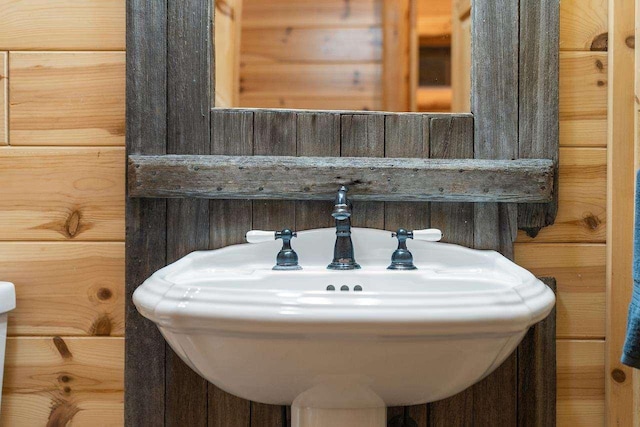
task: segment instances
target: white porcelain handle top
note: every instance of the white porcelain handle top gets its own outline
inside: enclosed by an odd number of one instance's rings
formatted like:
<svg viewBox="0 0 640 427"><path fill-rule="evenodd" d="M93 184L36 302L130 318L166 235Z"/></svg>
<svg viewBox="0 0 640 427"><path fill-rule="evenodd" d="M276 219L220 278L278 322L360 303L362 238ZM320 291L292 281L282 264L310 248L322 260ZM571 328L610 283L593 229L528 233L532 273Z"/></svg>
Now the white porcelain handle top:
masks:
<svg viewBox="0 0 640 427"><path fill-rule="evenodd" d="M250 230L246 235L246 239L248 243L261 243L275 240L276 232L274 231Z"/></svg>
<svg viewBox="0 0 640 427"><path fill-rule="evenodd" d="M422 230L413 230L413 240L429 241L436 242L442 240L442 234L441 230L437 229L426 229Z"/></svg>

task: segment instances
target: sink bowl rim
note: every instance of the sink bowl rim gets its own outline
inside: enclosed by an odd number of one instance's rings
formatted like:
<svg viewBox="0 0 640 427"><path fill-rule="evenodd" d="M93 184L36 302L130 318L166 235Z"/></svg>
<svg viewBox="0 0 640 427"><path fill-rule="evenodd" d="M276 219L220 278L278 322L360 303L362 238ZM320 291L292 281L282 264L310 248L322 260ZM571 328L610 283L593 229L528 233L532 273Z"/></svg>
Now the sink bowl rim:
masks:
<svg viewBox="0 0 640 427"><path fill-rule="evenodd" d="M518 278L517 282L499 289L457 292L353 292L328 294L324 291L236 290L229 288L169 282L166 278L179 269L187 268L196 258L208 256L212 251L194 252L155 273L134 292L133 300L140 313L160 326L171 330L245 334L261 333L289 334L304 331L308 333L351 335L356 334L425 335L514 333L523 330L545 318L553 308L555 297L552 291L530 273L493 251L482 251L444 243L414 242L429 245L439 245L484 256L491 262ZM266 276L306 274L302 272L263 272ZM239 245L219 249L213 252L238 250ZM304 235L327 230L320 229L300 233ZM354 233L365 229L354 229ZM372 230L376 232L389 233L379 230Z"/></svg>

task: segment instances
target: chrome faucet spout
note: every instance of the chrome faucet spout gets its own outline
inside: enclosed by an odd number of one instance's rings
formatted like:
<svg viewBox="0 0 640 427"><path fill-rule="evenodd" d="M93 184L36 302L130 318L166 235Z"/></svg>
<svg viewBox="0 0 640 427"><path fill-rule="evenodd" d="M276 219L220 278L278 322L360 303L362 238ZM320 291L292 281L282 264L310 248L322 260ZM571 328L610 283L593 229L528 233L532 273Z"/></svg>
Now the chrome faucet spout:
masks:
<svg viewBox="0 0 640 427"><path fill-rule="evenodd" d="M361 268L359 264L355 261L353 245L351 237L351 225L352 205L347 196L348 189L343 185L339 190L335 199L332 215L335 220L336 226L336 240L334 248L334 257L332 262L327 268L331 270L352 270Z"/></svg>

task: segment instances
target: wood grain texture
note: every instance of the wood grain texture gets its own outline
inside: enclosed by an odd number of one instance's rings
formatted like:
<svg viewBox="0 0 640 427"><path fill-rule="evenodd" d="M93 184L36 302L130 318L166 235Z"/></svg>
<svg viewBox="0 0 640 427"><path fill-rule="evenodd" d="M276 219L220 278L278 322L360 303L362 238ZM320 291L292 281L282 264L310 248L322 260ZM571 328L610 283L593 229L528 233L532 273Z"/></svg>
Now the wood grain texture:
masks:
<svg viewBox="0 0 640 427"><path fill-rule="evenodd" d="M0 169L2 173L2 183L0 187L0 240L122 240L124 233L124 177L122 166L125 159L124 149L119 147L107 148L26 148L5 147L0 149Z"/></svg>
<svg viewBox="0 0 640 427"><path fill-rule="evenodd" d="M336 113L297 113L297 156L305 156L340 157L340 115ZM295 218L297 231L335 226L335 222L330 215L333 206L330 200L324 201L296 202L296 209Z"/></svg>
<svg viewBox="0 0 640 427"><path fill-rule="evenodd" d="M430 145L432 158L473 158L474 153L473 132L473 119L469 117L435 117L430 120ZM461 203L433 203L431 207L431 227L440 229L443 233L443 240L450 243L472 247L474 243L474 205ZM429 405L429 425L435 427L464 427L473 423L474 388L469 388L452 397Z"/></svg>
<svg viewBox="0 0 640 427"><path fill-rule="evenodd" d="M62 425L123 425L124 356L124 338L100 338L20 337L8 339L1 415L0 422L3 426Z"/></svg>
<svg viewBox="0 0 640 427"><path fill-rule="evenodd" d="M583 119L569 119L560 121L560 147L607 147L607 120L603 118L597 118L591 119L587 118Z"/></svg>
<svg viewBox="0 0 640 427"><path fill-rule="evenodd" d="M565 243L570 242L605 242L607 217L606 200L607 170L606 149L600 148L561 148L560 152L559 183L559 209L555 224L540 231L535 240L524 232L520 232L518 241L525 242Z"/></svg>
<svg viewBox="0 0 640 427"><path fill-rule="evenodd" d="M605 339L605 315L606 249L604 244L586 244L564 243L545 244L539 243L524 243L515 245L515 261L538 277L553 276L557 282L557 337L563 339Z"/></svg>
<svg viewBox="0 0 640 427"><path fill-rule="evenodd" d="M557 426L605 426L605 341L596 341L558 340L557 345Z"/></svg>
<svg viewBox="0 0 640 427"><path fill-rule="evenodd" d="M508 160L504 161L465 159L439 160L434 159L392 158L388 159L344 157L339 159L327 159L319 157L245 156L130 156L129 161L129 193L131 197L179 198L187 197L221 199L292 200L330 200L340 185L350 186L354 191L352 200L381 201L526 202L544 202L552 199L551 190L554 176L553 163L549 160ZM465 134L458 130L455 135L461 137Z"/></svg>
<svg viewBox="0 0 640 427"><path fill-rule="evenodd" d="M609 0L609 44L608 137L607 160L608 169L606 190L608 223L607 228L607 323L605 352L606 392L605 408L607 425L627 425L637 427L640 423L639 409L640 391L636 386L633 377L638 374L634 369L621 363L622 350L626 340L627 315L634 284L633 265L635 260L633 253L634 249L635 213L638 208L635 204L637 163L636 133L639 129L635 126L637 116L635 90L629 89L635 85L637 68L640 64L636 63L635 38L637 25L635 5L633 1Z"/></svg>
<svg viewBox="0 0 640 427"><path fill-rule="evenodd" d="M25 1L3 0L0 3L0 14L3 18L3 24L0 30L0 50L93 50L125 50L125 3L119 0L33 0Z"/></svg>
<svg viewBox="0 0 640 427"><path fill-rule="evenodd" d="M519 136L519 158L544 158L553 160L556 167L558 163L559 131L559 18L560 0L521 0L520 4L519 105L519 120L518 124ZM553 202L544 204L528 204L518 206L518 227L538 230L554 223L558 208L558 192L554 191ZM553 186L557 190L557 174Z"/></svg>
<svg viewBox="0 0 640 427"><path fill-rule="evenodd" d="M138 200L127 198L126 209L126 305L125 414L124 425L129 426L148 425L165 425L165 342L155 324L139 314L132 301L132 295L136 288L153 273L167 264L166 213L166 200ZM126 79L127 95L126 146L128 154L166 154L167 118L167 17L166 2L158 2L151 0L132 0L127 2L127 44Z"/></svg>
<svg viewBox="0 0 640 427"><path fill-rule="evenodd" d="M238 107L240 103L240 55L243 0L228 0L215 2L214 27L214 40L218 40L215 46L215 106L220 107Z"/></svg>
<svg viewBox="0 0 640 427"><path fill-rule="evenodd" d="M241 96L240 107L253 107L291 109L316 110L348 110L367 111L382 110L382 98L370 94L366 94L350 97L308 97L290 96L285 93L281 93L277 97L265 96Z"/></svg>
<svg viewBox="0 0 640 427"><path fill-rule="evenodd" d="M212 14L212 1L182 0L167 2L167 154L210 154L210 123L209 112L213 102L213 75L211 66ZM165 391L165 426L189 426L206 425L208 417L208 382L187 366L169 346L165 344L165 372L167 384ZM205 200L169 200L167 204L167 262L171 263L193 251L209 248L209 202Z"/></svg>
<svg viewBox="0 0 640 427"><path fill-rule="evenodd" d="M11 52L9 64L9 99L10 137L13 145L123 145L125 136L125 52Z"/></svg>
<svg viewBox="0 0 640 427"><path fill-rule="evenodd" d="M368 27L381 25L381 2L377 0L359 0L355 1L333 0L327 0L320 2L313 0L295 0L295 4L290 0L271 0L267 2L260 0L244 0L245 14L243 20L243 27L255 29L260 28L282 28L293 25L300 27L328 27L332 28L341 27Z"/></svg>
<svg viewBox="0 0 640 427"><path fill-rule="evenodd" d="M290 112L273 112L265 111L254 113L254 147L253 154L258 155L295 156L297 152L297 114ZM265 230L281 230L285 228L295 228L295 202L289 201L255 201L253 205L253 228ZM282 425L286 417L285 407L251 402L251 427L269 427Z"/></svg>
<svg viewBox="0 0 640 427"><path fill-rule="evenodd" d="M474 115L474 158L512 159L518 157L519 9L519 2L507 0L474 0L472 10L472 62L471 85L471 110ZM515 352L492 374L473 387L474 425L517 425L517 362ZM512 248L517 232L517 205L484 203L474 206L474 248L499 250L505 257L513 258ZM480 25L488 22L492 24Z"/></svg>
<svg viewBox="0 0 640 427"><path fill-rule="evenodd" d="M8 144L8 79L8 52L0 52L0 146Z"/></svg>
<svg viewBox="0 0 640 427"><path fill-rule="evenodd" d="M556 425L556 342L555 338L556 332L556 312L555 307L547 318L530 328L519 346L517 351L518 355L518 426L532 426L539 427ZM555 292L557 287L554 278L540 278L543 282Z"/></svg>
<svg viewBox="0 0 640 427"><path fill-rule="evenodd" d="M124 243L49 243L5 242L0 244L0 269L4 280L11 281L16 285L17 303L16 309L9 313L9 325L8 334L12 336L124 336Z"/></svg>
<svg viewBox="0 0 640 427"><path fill-rule="evenodd" d="M253 99L264 98L316 98L318 102L325 97L341 99L357 98L362 96L381 97L383 92L380 86L382 68L379 64L371 63L328 63L314 64L282 63L243 63L242 68L242 80L240 88L243 105L254 104L267 109L269 105L257 104Z"/></svg>
<svg viewBox="0 0 640 427"><path fill-rule="evenodd" d="M242 58L242 63L257 62L379 62L382 58L382 33L380 27L362 28L301 28L288 27L275 29L243 29Z"/></svg>
<svg viewBox="0 0 640 427"><path fill-rule="evenodd" d="M343 115L341 118L341 156L363 157L365 156L374 157L384 157L384 123L385 119L383 115ZM362 227L384 229L384 204L380 202L359 202L354 204L354 211L359 213L353 216L352 223L353 227Z"/></svg>
<svg viewBox="0 0 640 427"><path fill-rule="evenodd" d="M561 52L560 57L560 120L607 119L608 68L607 54L603 52Z"/></svg>
<svg viewBox="0 0 640 427"><path fill-rule="evenodd" d="M252 201L211 200L209 206L209 249L215 249L234 244L244 243L246 232L252 228ZM250 155L253 151L253 112L240 112L228 111L211 115L211 154L221 154ZM227 393L210 383L208 383L208 425L214 427L249 427L251 416L251 403Z"/></svg>
<svg viewBox="0 0 640 427"><path fill-rule="evenodd" d="M414 0L382 0L383 30L383 56L382 60L383 68L382 84L383 88L383 101L384 109L390 111L415 111L415 96L417 77L417 62L416 57L417 53L411 49L417 49L417 40L411 40L416 37L415 29L417 14Z"/></svg>
<svg viewBox="0 0 640 427"><path fill-rule="evenodd" d="M594 51L607 49L608 31L608 0L562 0L560 6L560 46L561 50L570 51Z"/></svg>

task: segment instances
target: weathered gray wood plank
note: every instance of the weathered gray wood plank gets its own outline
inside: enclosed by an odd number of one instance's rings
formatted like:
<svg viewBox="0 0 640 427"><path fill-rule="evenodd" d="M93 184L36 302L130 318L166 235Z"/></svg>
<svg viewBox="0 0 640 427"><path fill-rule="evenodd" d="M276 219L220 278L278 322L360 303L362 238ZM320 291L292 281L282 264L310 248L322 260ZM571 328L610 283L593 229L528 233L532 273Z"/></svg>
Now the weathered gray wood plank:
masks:
<svg viewBox="0 0 640 427"><path fill-rule="evenodd" d="M429 158L429 117L425 115L386 115L385 120L385 157L424 158ZM422 202L418 203L402 202L386 202L385 207L385 229L393 231L403 228L410 230L429 228L430 220L429 203ZM409 416L408 408L399 407L395 408L389 408L387 413L389 425L404 425L405 421Z"/></svg>
<svg viewBox="0 0 640 427"><path fill-rule="evenodd" d="M341 118L341 157L384 157L384 128L385 116L381 114L366 115L358 114L343 114ZM354 206L354 212L358 212L352 218L352 225L357 227L384 229L384 203L356 202ZM355 189L358 178L352 180L348 179L343 183L349 184L350 192L349 196L351 200L355 200L354 195L360 192L360 189ZM330 186L335 188L337 183L344 177L346 171L343 166L336 166L336 179L332 181Z"/></svg>
<svg viewBox="0 0 640 427"><path fill-rule="evenodd" d="M283 112L264 111L254 113L254 154L258 156L262 155L281 156L295 156L297 152L297 118L295 113ZM295 202L289 201L260 200L253 202L253 229L280 230L284 228L295 228ZM251 427L267 427L283 425L286 416L285 407L268 405L252 402L251 407Z"/></svg>
<svg viewBox="0 0 640 427"><path fill-rule="evenodd" d="M315 113L299 112L297 116L297 156L340 157L340 115L335 113L327 113L321 112ZM317 228L331 227L336 224L330 214L332 210L332 201L314 201L296 202L296 227L298 231ZM337 193L338 186L334 189Z"/></svg>
<svg viewBox="0 0 640 427"><path fill-rule="evenodd" d="M544 320L531 328L518 349L518 427L543 427L556 425L556 309L554 308L550 315ZM552 278L541 278L541 280L555 292L556 288L556 281Z"/></svg>
<svg viewBox="0 0 640 427"><path fill-rule="evenodd" d="M560 10L559 0L520 0L520 63L519 104L519 158L547 158L558 162L559 132L559 23ZM557 175L553 203L520 205L518 209L518 226L524 229L531 235L535 236L540 229L554 223L558 208Z"/></svg>
<svg viewBox="0 0 640 427"><path fill-rule="evenodd" d="M471 109L474 116L474 157L480 159L518 159L518 141L519 30L519 0L474 0L472 7L472 41ZM517 425L516 385L517 381L517 360L514 352L492 375L473 387L474 409L473 425ZM496 249L509 258L513 258L513 245L517 232L517 205L485 203L476 205L474 209L474 247L481 249Z"/></svg>
<svg viewBox="0 0 640 427"><path fill-rule="evenodd" d="M125 406L124 422L126 426L163 425L165 409L164 401L165 387L165 343L156 326L138 313L132 301L132 294L139 285L154 272L166 264L166 200L126 199L126 275ZM126 142L128 154L166 154L166 40L166 3L149 0L129 0L127 4L127 59L126 63L127 91L127 123Z"/></svg>
<svg viewBox="0 0 640 427"><path fill-rule="evenodd" d="M168 0L167 8L167 152L173 154L210 154L210 135L209 112L212 105L211 38L211 4L209 0ZM208 414L207 381L188 367L167 345L165 366L167 385L165 395L165 426L203 426L207 424ZM172 262L195 250L207 249L209 245L209 204L207 200L168 200L167 216L167 261Z"/></svg>
<svg viewBox="0 0 640 427"><path fill-rule="evenodd" d="M390 115L385 118L385 157L392 158L429 158L429 116ZM385 204L385 229L394 231L401 227L410 230L428 228L430 221L429 203L390 202Z"/></svg>
<svg viewBox="0 0 640 427"><path fill-rule="evenodd" d="M252 202L244 200L212 200L209 205L210 221L210 250L244 242L246 232L252 228ZM229 111L211 116L211 154L248 155L253 154L253 112L244 112ZM251 402L229 394L209 383L208 388L208 422L210 427L249 427L251 416Z"/></svg>
<svg viewBox="0 0 640 427"><path fill-rule="evenodd" d="M474 153L473 136L473 119L469 117L435 117L430 120L430 135L431 157L442 159L456 159L473 158ZM470 247L474 244L474 205L467 203L433 203L431 207L431 226L440 229L443 233L443 241ZM470 388L450 398L429 405L429 419L431 427L465 427L473 424L473 389Z"/></svg>
<svg viewBox="0 0 640 427"><path fill-rule="evenodd" d="M218 199L297 200L331 200L340 185L349 185L351 200L391 201L516 202L549 200L551 196L550 185L553 179L553 163L547 160L526 160L504 161L464 159L447 160L435 159L336 158L274 156L130 156L129 161L129 194L133 197L194 197Z"/></svg>

